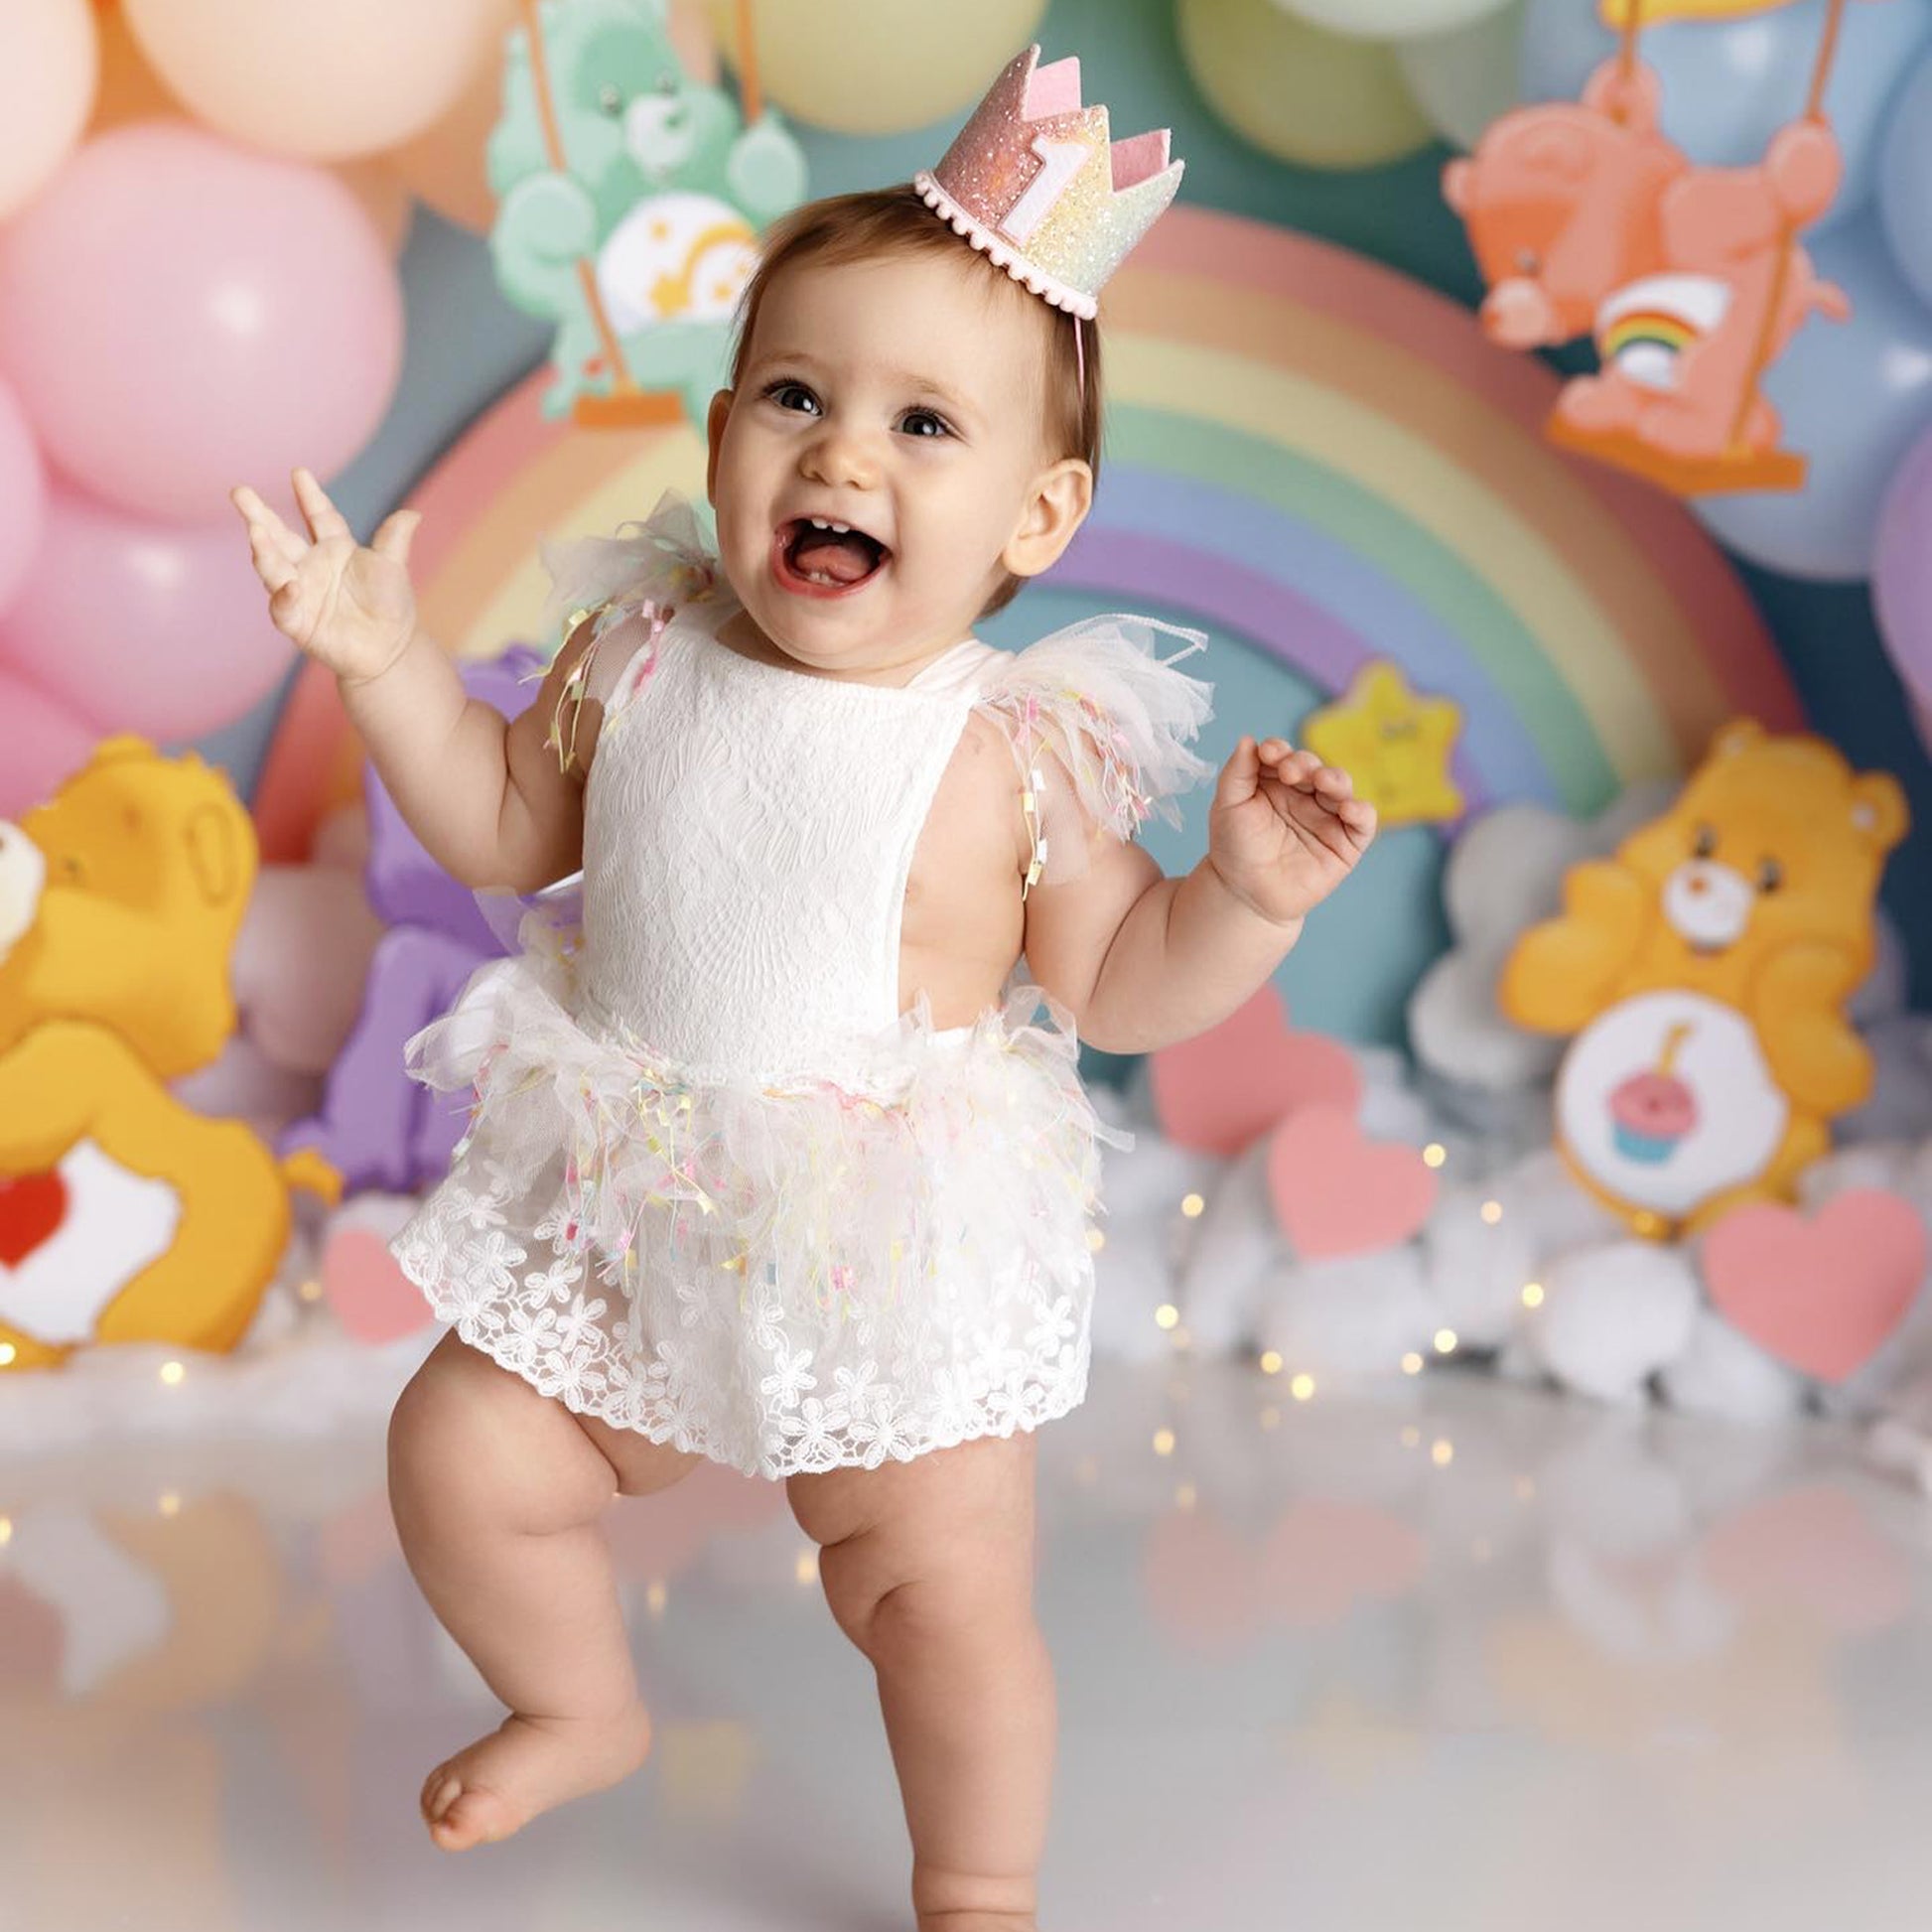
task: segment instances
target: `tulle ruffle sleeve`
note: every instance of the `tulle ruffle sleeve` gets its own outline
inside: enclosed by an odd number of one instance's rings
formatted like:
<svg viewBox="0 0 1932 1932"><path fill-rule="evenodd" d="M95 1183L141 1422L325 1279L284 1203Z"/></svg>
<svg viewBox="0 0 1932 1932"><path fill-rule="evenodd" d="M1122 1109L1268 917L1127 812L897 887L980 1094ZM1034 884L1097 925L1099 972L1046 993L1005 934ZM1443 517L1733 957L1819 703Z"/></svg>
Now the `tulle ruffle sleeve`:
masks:
<svg viewBox="0 0 1932 1932"><path fill-rule="evenodd" d="M623 523L616 535L542 542L539 555L553 582L540 619L540 634L559 646L587 618L592 620L592 640L566 680L550 722L548 742L566 769L573 756L577 709L585 698L595 699L608 713L621 708L649 679L658 638L679 608L718 596L721 579L717 564L687 498L666 490L647 519Z"/></svg>
<svg viewBox="0 0 1932 1932"><path fill-rule="evenodd" d="M1174 668L1207 644L1204 634L1142 617L1117 614L1080 621L988 667L975 704L1003 724L1015 757L1033 850L1022 896L1036 883L1061 884L1087 872L1090 828L1129 840L1150 814L1180 824L1173 796L1211 776L1214 768L1186 746L1212 714L1212 685ZM1156 654L1157 632L1181 638L1184 647L1165 657Z"/></svg>

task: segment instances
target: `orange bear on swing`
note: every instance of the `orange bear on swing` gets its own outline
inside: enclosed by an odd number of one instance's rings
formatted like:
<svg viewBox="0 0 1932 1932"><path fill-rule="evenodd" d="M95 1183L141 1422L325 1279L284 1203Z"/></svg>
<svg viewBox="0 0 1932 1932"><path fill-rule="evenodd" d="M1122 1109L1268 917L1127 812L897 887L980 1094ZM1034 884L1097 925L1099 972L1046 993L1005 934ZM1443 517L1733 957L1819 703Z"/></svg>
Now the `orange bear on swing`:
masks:
<svg viewBox="0 0 1932 1932"><path fill-rule="evenodd" d="M1776 134L1759 164L1744 169L1696 166L1660 129L1658 76L1635 58L1640 6L1628 9L1621 52L1591 75L1582 102L1526 106L1493 123L1471 156L1448 164L1445 197L1465 222L1487 289L1480 318L1492 341L1517 348L1552 346L1589 334L1597 345L1600 370L1566 383L1547 429L1553 441L1628 469L1681 495L1802 487L1807 468L1801 455L1779 448L1780 419L1759 388L1762 375L1813 313L1843 321L1851 310L1843 290L1819 277L1796 235L1830 207L1842 182L1842 156L1820 106L1845 0L1836 0L1821 47L1806 113Z"/></svg>

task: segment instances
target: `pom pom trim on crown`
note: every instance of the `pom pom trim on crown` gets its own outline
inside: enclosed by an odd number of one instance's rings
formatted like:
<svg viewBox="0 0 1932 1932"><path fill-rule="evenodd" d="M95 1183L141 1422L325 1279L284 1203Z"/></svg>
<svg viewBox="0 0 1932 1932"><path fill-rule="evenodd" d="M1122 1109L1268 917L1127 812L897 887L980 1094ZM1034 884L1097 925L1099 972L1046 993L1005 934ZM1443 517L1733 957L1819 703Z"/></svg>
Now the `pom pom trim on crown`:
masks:
<svg viewBox="0 0 1932 1932"><path fill-rule="evenodd" d="M929 172L921 171L912 182L924 202L979 251L1053 306L1085 320L1097 316L1097 298L1067 286L1030 261L1022 252L997 236L956 204Z"/></svg>

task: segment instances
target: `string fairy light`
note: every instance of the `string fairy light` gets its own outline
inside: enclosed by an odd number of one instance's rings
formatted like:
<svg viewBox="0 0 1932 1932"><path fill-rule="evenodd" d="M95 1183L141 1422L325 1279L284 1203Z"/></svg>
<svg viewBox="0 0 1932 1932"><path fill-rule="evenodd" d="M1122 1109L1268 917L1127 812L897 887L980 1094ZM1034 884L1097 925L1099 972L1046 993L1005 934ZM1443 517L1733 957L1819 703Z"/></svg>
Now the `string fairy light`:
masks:
<svg viewBox="0 0 1932 1932"><path fill-rule="evenodd" d="M1182 1198L1180 1206L1181 1213L1188 1218L1197 1218L1204 1210L1204 1197L1197 1192L1191 1192Z"/></svg>

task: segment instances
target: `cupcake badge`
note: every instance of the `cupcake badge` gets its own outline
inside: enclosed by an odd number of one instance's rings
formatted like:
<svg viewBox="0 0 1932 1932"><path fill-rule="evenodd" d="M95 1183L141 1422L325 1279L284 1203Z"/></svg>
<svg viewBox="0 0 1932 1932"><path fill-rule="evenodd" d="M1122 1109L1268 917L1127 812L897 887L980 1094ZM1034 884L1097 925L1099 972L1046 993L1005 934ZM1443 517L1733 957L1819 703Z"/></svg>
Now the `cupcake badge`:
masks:
<svg viewBox="0 0 1932 1932"><path fill-rule="evenodd" d="M1617 1085L1608 1100L1616 1149L1630 1160L1654 1167L1665 1164L1698 1126L1699 1112L1694 1091L1674 1070L1685 1041L1695 1030L1689 1023L1679 1022L1669 1027L1656 1064L1634 1074Z"/></svg>

